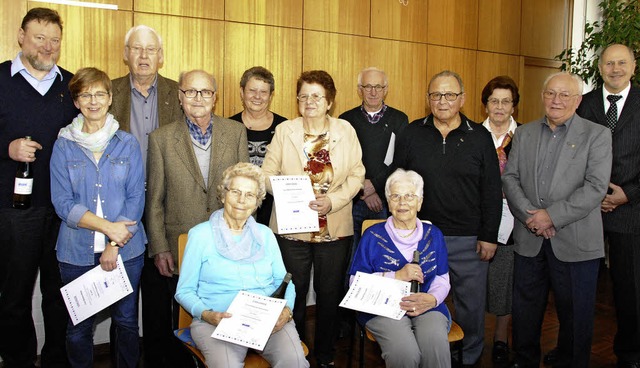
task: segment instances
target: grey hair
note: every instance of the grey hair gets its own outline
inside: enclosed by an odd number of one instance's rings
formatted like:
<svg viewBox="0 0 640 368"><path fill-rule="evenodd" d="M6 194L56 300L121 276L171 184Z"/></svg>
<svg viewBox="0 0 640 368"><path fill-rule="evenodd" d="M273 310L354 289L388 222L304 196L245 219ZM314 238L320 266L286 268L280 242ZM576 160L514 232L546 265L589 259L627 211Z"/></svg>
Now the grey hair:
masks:
<svg viewBox="0 0 640 368"><path fill-rule="evenodd" d="M211 81L215 91L217 92L217 83L215 77L210 73L204 70L200 69L197 69L189 71L184 71L180 73L178 81L178 85L181 87L183 86L183 82L185 78L191 74L198 73L200 73L206 75Z"/></svg>
<svg viewBox="0 0 640 368"><path fill-rule="evenodd" d="M148 26L144 25L138 25L133 27L126 33L124 41L124 46L127 47L129 43L130 38L133 34L134 33L141 30L145 30L150 32L155 35L157 39L159 44L158 48L161 49L163 45L161 36L159 34L156 30Z"/></svg>
<svg viewBox="0 0 640 368"><path fill-rule="evenodd" d="M422 177L416 172L412 170L406 170L399 168L392 173L388 178L385 184L385 196L388 202L391 194L391 187L395 184L399 182L408 182L414 185L415 190L414 194L415 194L421 197L423 196L424 182Z"/></svg>
<svg viewBox="0 0 640 368"><path fill-rule="evenodd" d="M598 63L598 65L602 65L602 57L604 54L610 47L615 46L621 46L625 47L629 54L631 59L631 61L635 61L635 57L633 49L632 49L628 46L627 45L614 43L609 45L605 48L602 51L599 56Z"/></svg>
<svg viewBox="0 0 640 368"><path fill-rule="evenodd" d="M576 74L571 73L564 71L559 71L561 72L557 72L553 73L546 78L543 84L543 91L546 90L548 84L554 77L564 75L570 76L574 82L578 94L581 95L583 94L583 90L584 84L582 78Z"/></svg>
<svg viewBox="0 0 640 368"><path fill-rule="evenodd" d="M226 195L229 190L229 186L232 180L236 177L244 177L255 181L258 185L258 193L256 193L257 203L256 208L259 207L266 196L266 181L265 176L262 170L259 166L246 162L240 162L232 166L229 166L223 173L223 177L220 183L217 187L217 192L218 198L222 203L222 200Z"/></svg>
<svg viewBox="0 0 640 368"><path fill-rule="evenodd" d="M362 79L364 74L368 72L373 71L381 73L383 76L385 86L388 86L388 79L386 73L382 70L376 67L367 67L359 72L357 79L358 86L362 85Z"/></svg>
<svg viewBox="0 0 640 368"><path fill-rule="evenodd" d="M457 73L452 71L446 70L444 70L434 75L429 82L428 87L428 91L429 91L432 84L437 78L444 77L454 77L457 81L461 89L461 92L464 93L464 85L461 76Z"/></svg>

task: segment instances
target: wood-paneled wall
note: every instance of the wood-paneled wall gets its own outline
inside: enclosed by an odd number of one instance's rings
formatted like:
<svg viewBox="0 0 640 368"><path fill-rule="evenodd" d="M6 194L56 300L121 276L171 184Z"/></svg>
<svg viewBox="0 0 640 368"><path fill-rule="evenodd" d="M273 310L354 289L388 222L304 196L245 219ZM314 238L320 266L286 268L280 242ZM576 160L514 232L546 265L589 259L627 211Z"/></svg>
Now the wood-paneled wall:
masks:
<svg viewBox="0 0 640 368"><path fill-rule="evenodd" d="M304 69L325 69L334 77L338 91L333 113L338 114L360 103L356 88L357 73L364 67L376 66L387 71L390 85L387 103L406 112L412 120L426 115L426 85L432 75L444 69L459 72L465 82L466 101L463 111L473 120L482 121L486 115L480 100L480 92L488 80L499 74L507 74L520 84L521 101L517 114L518 120L525 122L541 117L540 91L542 80L559 65L551 59L568 43L573 0L409 0L406 5L397 0L145 0L99 0L95 2L117 4L118 10L96 9L23 0L1 0L0 14L4 36L0 42L0 51L2 59L13 59L19 49L15 38L21 19L28 8L47 5L60 11L64 21L64 36L60 65L72 71L84 66L94 66L104 69L114 78L126 74L127 69L122 60L124 34L132 25L143 24L156 28L163 37L165 61L160 73L175 80L182 70L202 68L214 73L218 82L219 96L216 114L228 116L242 110L237 86L243 70L255 65L263 65L274 73L277 83L271 109L290 118L296 116L295 81Z"/></svg>

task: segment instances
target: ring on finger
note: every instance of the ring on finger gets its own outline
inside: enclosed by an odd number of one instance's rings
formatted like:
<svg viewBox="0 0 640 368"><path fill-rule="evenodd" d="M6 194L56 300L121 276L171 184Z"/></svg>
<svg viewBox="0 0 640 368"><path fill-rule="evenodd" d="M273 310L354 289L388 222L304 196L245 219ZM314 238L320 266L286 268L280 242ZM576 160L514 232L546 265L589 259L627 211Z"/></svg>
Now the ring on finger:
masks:
<svg viewBox="0 0 640 368"><path fill-rule="evenodd" d="M415 314L416 310L416 307L413 307L413 311Z"/></svg>

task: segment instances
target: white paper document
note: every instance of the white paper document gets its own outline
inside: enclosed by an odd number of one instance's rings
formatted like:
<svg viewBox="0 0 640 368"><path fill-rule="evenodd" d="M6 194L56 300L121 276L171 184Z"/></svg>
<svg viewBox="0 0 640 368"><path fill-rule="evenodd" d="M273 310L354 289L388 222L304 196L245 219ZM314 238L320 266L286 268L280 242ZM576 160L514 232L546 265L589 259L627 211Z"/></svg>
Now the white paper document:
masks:
<svg viewBox="0 0 640 368"><path fill-rule="evenodd" d="M287 176L271 176L270 178L276 211L276 216L278 228L278 234L287 234L319 231L318 212L309 208L309 202L315 200L315 196L313 190L311 182L309 177L305 175L297 176L285 175Z"/></svg>
<svg viewBox="0 0 640 368"><path fill-rule="evenodd" d="M117 267L114 271L105 271L99 265L84 274L60 289L65 303L74 326L79 323L111 305L133 292L131 284L126 273L122 259L118 254Z"/></svg>
<svg viewBox="0 0 640 368"><path fill-rule="evenodd" d="M386 154L385 155L384 164L388 166L392 164L394 156L395 148L396 135L392 131L391 135Z"/></svg>
<svg viewBox="0 0 640 368"><path fill-rule="evenodd" d="M223 318L218 325L211 337L226 341L258 350L263 350L280 315L286 304L286 300L273 298L244 291L240 291L236 296L227 310L233 316L229 318Z"/></svg>
<svg viewBox="0 0 640 368"><path fill-rule="evenodd" d="M399 320L405 315L406 311L401 309L399 305L403 297L410 294L410 283L403 281L387 278L372 274L357 272L351 285L346 295L340 304L340 307L346 308Z"/></svg>
<svg viewBox="0 0 640 368"><path fill-rule="evenodd" d="M507 242L511 234L514 227L514 217L511 212L507 204L507 200L503 198L502 216L499 228L498 237L498 242L503 244L507 244Z"/></svg>

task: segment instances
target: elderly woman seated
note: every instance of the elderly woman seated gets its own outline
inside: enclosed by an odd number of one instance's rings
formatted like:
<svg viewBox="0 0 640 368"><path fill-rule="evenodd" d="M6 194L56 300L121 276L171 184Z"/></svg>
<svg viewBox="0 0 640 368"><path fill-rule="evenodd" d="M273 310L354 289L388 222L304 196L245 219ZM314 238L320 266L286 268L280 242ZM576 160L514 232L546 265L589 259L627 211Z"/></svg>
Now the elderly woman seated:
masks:
<svg viewBox="0 0 640 368"><path fill-rule="evenodd" d="M211 337L221 319L232 317L226 311L237 293L242 290L261 295L271 295L281 283L286 272L276 239L269 228L256 222L252 216L265 197L265 179L260 167L247 163L239 163L226 169L218 189L223 208L214 212L208 222L199 224L190 230L177 287L176 299L194 317L191 327L192 337L204 356L208 367L243 367L248 348ZM308 367L292 317L292 310L295 297L294 285L289 284L285 296L287 302L261 355L274 367Z"/></svg>
<svg viewBox="0 0 640 368"><path fill-rule="evenodd" d="M450 324L450 317L446 306L443 302L450 289L446 248L443 235L437 227L420 221L416 216L423 202L423 180L417 172L398 169L388 179L385 186L385 193L392 216L385 222L371 226L362 236L349 274L355 275L358 271L404 281L417 280L420 284L419 291L403 298L400 307L408 312L399 320L363 313L358 314L359 323L365 326L375 337L379 344L387 367L450 367L451 361L447 334ZM417 250L420 254L419 264L412 264L413 254Z"/></svg>

